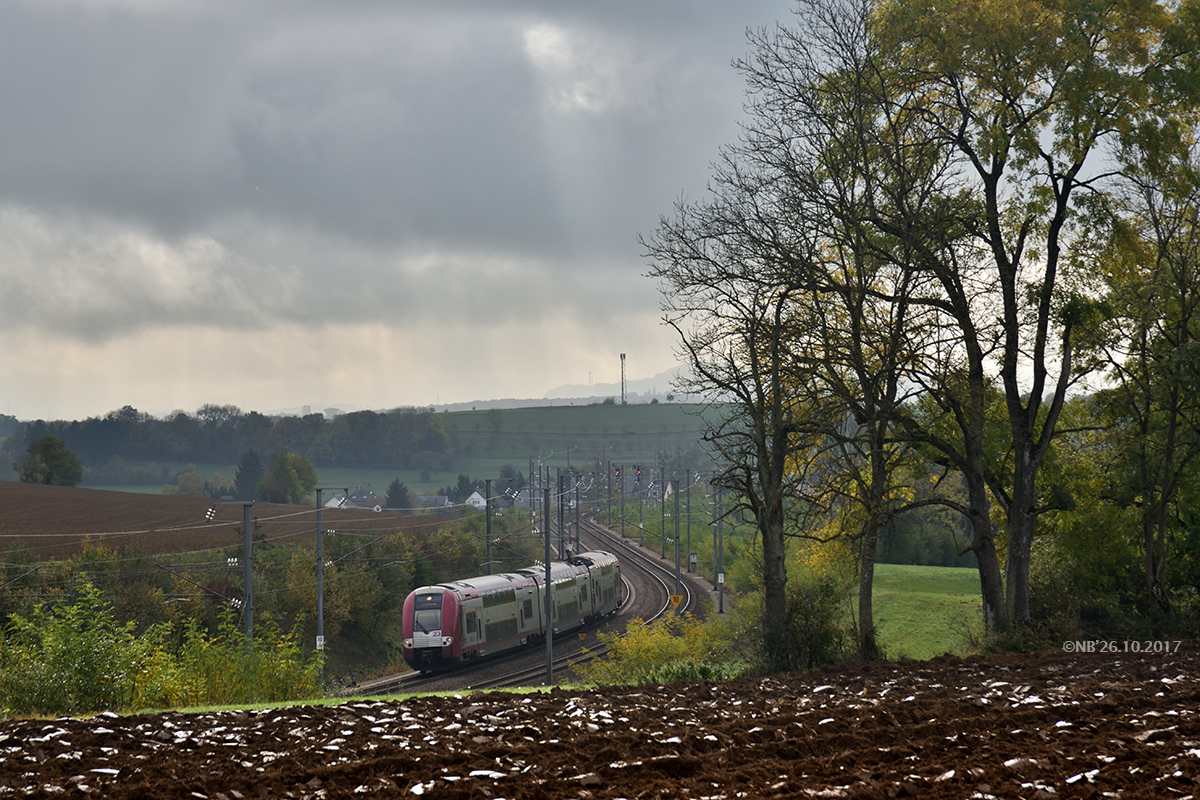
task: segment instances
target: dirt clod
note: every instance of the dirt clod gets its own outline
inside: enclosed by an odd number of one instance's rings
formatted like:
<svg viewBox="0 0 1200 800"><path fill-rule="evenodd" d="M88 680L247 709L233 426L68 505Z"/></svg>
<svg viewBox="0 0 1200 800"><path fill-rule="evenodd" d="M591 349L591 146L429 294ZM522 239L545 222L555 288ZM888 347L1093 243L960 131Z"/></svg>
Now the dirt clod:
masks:
<svg viewBox="0 0 1200 800"><path fill-rule="evenodd" d="M1200 785L1200 644L1185 643L1174 654L1132 655L1050 653L882 664L727 683L568 691L560 689L526 698L498 693L221 713L179 713L0 722L0 797L101 796L108 798L356 798L364 796L417 798L686 797L698 798L781 797L1063 798L1188 796Z"/></svg>

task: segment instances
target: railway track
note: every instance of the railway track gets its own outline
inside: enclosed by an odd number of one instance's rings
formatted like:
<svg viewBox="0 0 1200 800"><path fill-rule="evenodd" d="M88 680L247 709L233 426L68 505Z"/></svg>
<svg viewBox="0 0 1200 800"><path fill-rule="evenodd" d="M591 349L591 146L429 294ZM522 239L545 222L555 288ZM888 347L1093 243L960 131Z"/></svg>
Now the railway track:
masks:
<svg viewBox="0 0 1200 800"><path fill-rule="evenodd" d="M598 546L615 553L623 564L623 573L632 566L644 572L652 581L662 598L654 613L645 618L645 622L651 622L668 614L691 610L697 605L695 594L684 580L677 589L674 585L675 574L665 569L660 561L605 527L589 520L582 527L593 547ZM471 689L485 689L540 685L545 685L547 670L544 664L532 666L471 685ZM571 654L555 657L552 662L551 674L559 674L567 671L573 666L606 655L607 645L599 644L594 647L582 648ZM682 598L678 607L672 599L673 595ZM623 606L621 617L628 617ZM631 602L628 607L636 605Z"/></svg>
<svg viewBox="0 0 1200 800"><path fill-rule="evenodd" d="M621 563L625 597L617 617L581 631L575 631L556 637L550 671L555 677L567 673L572 666L604 655L608 649L598 640L587 645L586 639L596 631L621 631L630 619L637 617L649 622L670 613L699 612L699 593L685 580L680 581L678 591L675 585L675 568L619 534L589 520L581 525L580 538L589 548L606 549L616 554ZM352 693L373 695L448 690L475 690L508 687L546 685L547 669L544 648L531 648L502 656L449 673L424 675L414 672L399 673L352 687ZM681 598L677 606L672 600L673 595Z"/></svg>

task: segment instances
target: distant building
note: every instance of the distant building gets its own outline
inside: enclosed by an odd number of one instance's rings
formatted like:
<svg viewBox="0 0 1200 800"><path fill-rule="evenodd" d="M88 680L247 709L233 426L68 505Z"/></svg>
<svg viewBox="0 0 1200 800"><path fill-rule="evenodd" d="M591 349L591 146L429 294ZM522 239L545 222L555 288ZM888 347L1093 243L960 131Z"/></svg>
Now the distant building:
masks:
<svg viewBox="0 0 1200 800"><path fill-rule="evenodd" d="M361 489L357 489L349 495L346 505L352 507L373 509L371 510L380 511L387 505L386 498L379 497L369 490Z"/></svg>
<svg viewBox="0 0 1200 800"><path fill-rule="evenodd" d="M418 495L415 499L415 506L421 508L433 508L437 509L448 508L452 505L448 496L440 495Z"/></svg>
<svg viewBox="0 0 1200 800"><path fill-rule="evenodd" d="M465 500L465 503L478 510L482 511L487 504L487 499L476 490Z"/></svg>

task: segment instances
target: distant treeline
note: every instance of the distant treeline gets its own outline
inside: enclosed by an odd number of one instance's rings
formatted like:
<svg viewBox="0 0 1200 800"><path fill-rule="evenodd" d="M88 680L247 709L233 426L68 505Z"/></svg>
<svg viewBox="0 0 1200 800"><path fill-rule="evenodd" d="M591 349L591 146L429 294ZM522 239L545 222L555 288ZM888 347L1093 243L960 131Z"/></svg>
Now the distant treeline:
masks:
<svg viewBox="0 0 1200 800"><path fill-rule="evenodd" d="M195 463L236 464L249 449L265 454L284 451L303 455L315 463L332 467L407 469L435 472L453 468L457 436L445 429L441 417L428 408L399 408L385 412L358 411L327 419L322 413L274 417L232 406L208 404L191 414L179 410L161 419L128 406L107 414L78 421L33 421L14 424L0 451L0 472L22 458L29 443L48 433L62 439L86 467L103 471L113 461L190 462Z"/></svg>

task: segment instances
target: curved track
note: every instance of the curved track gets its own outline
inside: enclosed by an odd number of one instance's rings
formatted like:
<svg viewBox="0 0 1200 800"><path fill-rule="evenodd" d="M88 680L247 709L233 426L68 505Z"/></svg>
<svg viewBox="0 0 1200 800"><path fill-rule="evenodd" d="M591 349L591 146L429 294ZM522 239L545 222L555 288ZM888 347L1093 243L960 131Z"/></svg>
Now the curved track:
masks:
<svg viewBox="0 0 1200 800"><path fill-rule="evenodd" d="M592 521L587 521L581 527L580 540L587 548L606 549L617 555L621 563L626 596L617 615L592 627L559 635L553 642L552 675L557 676L567 673L572 665L603 655L606 650L594 633L621 633L632 618L650 621L677 610L671 599L673 593L682 596L677 612L701 612L699 597L704 592L689 584L695 578L681 579L677 592L675 565L659 558L630 540ZM472 690L513 686L547 685L547 661L544 647L533 647L452 672L432 675L404 672L361 684L351 691L355 694L386 694L422 691Z"/></svg>

